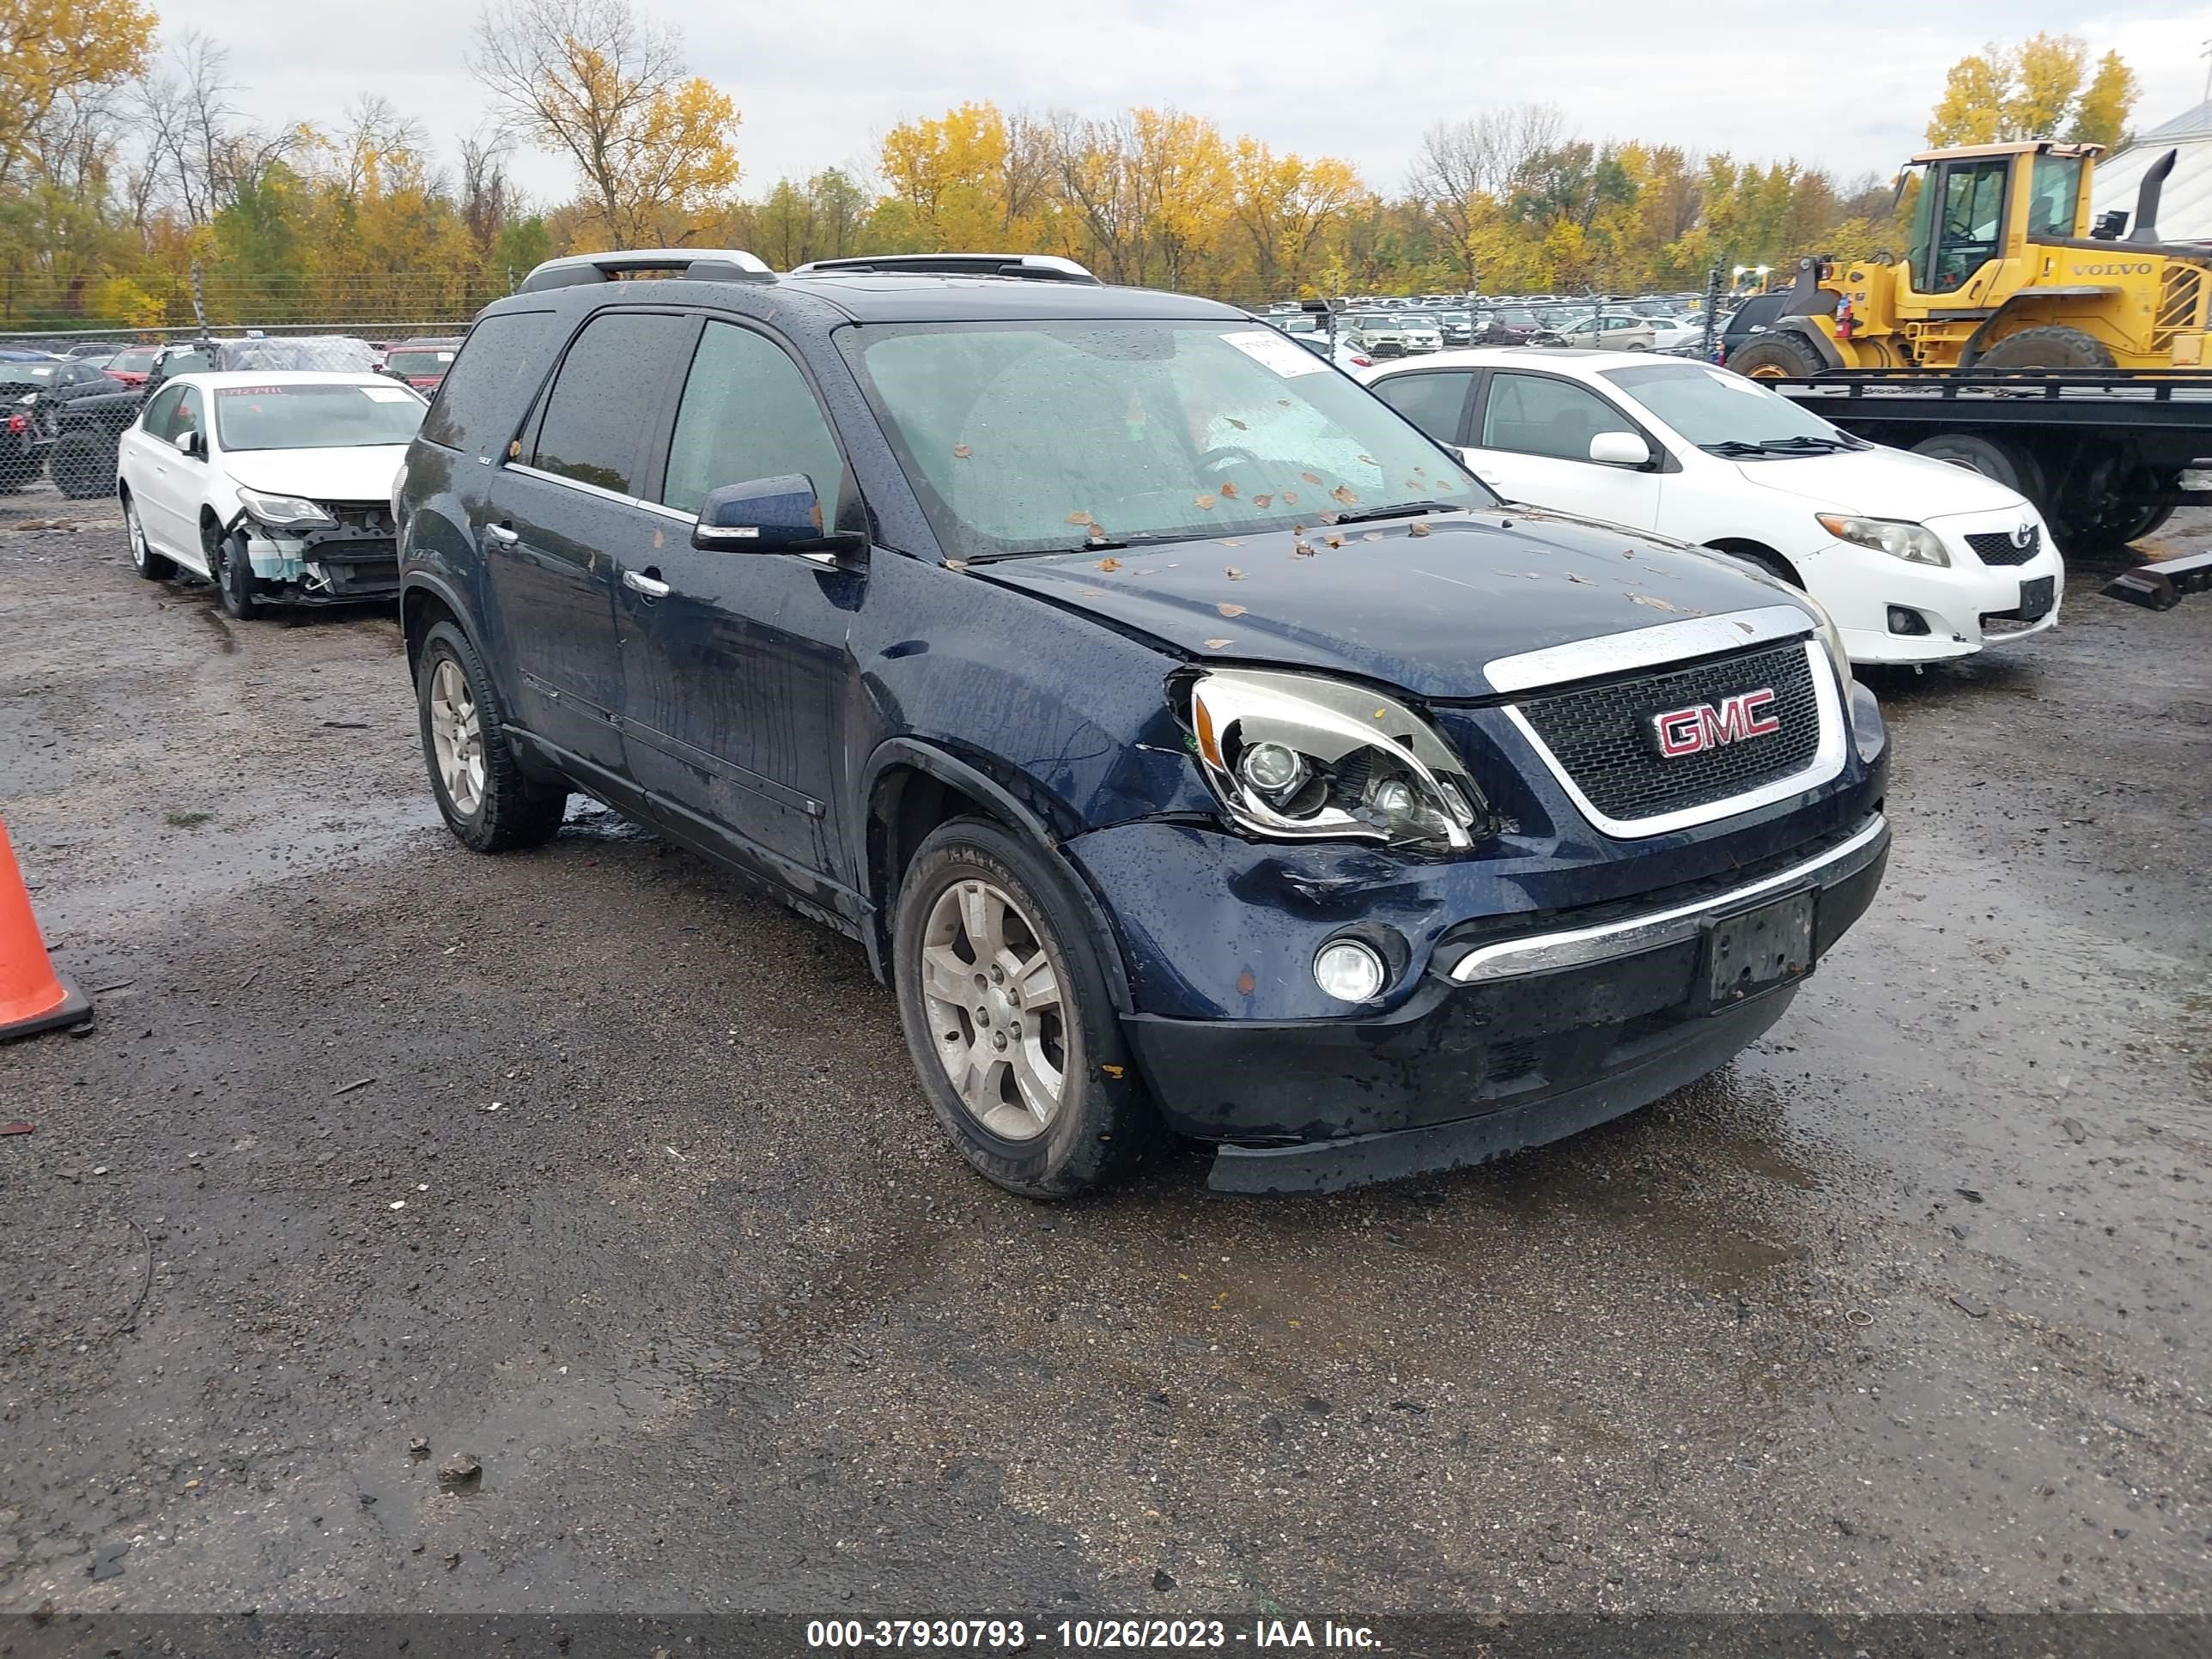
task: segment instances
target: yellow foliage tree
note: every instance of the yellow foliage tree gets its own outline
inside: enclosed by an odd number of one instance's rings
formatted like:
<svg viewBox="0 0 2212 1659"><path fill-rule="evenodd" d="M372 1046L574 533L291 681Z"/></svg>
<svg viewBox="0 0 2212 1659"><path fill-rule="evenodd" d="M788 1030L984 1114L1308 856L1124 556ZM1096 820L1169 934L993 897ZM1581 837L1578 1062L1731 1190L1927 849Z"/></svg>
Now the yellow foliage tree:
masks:
<svg viewBox="0 0 2212 1659"><path fill-rule="evenodd" d="M123 81L143 69L157 24L155 14L130 0L0 0L0 191L16 186L36 134L57 108L70 99Z"/></svg>
<svg viewBox="0 0 2212 1659"><path fill-rule="evenodd" d="M2116 52L2107 52L2085 89L2088 49L2079 37L2039 33L2014 46L1993 44L1953 64L1925 133L1930 145L1948 146L2069 137L2078 142L2118 143L2138 93L2136 77Z"/></svg>

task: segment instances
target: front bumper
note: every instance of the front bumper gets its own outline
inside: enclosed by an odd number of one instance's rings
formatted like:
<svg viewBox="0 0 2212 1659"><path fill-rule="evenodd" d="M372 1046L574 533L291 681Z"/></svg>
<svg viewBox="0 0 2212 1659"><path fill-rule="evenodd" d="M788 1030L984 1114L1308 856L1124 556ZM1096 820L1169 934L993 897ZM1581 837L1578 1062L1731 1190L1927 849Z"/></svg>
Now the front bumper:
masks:
<svg viewBox="0 0 2212 1659"><path fill-rule="evenodd" d="M1949 568L1911 563L1883 552L1835 540L1795 561L1808 591L1829 611L1843 635L1845 651L1855 664L1901 665L1954 659L2056 627L2064 599L2063 560L2046 544L2033 559L2017 566L1984 566L1970 553L1954 547ZM2018 610L2023 583L2046 578L2052 581L2052 606L2041 618L2016 626L1984 621ZM1890 633L1888 611L1893 605L1917 611L1929 630L1922 635Z"/></svg>
<svg viewBox="0 0 2212 1659"><path fill-rule="evenodd" d="M1691 890L1552 915L1538 927L1471 924L1440 939L1417 993L1384 1017L1267 1022L1125 1016L1125 1030L1162 1114L1178 1133L1220 1143L1210 1182L1217 1189L1249 1192L1328 1191L1378 1179L1469 1165L1571 1133L1642 1106L1721 1066L1781 1017L1796 983L1715 1010L1705 993L1705 937L1712 921L1803 891L1815 894L1811 957L1815 963L1865 910L1881 879L1890 834L1879 813L1820 847Z"/></svg>

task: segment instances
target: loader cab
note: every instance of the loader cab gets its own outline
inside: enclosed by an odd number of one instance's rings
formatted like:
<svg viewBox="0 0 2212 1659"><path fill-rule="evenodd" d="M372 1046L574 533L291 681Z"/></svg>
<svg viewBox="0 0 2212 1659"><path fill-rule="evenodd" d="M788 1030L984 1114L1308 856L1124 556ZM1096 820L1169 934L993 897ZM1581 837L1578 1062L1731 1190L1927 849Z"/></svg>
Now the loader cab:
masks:
<svg viewBox="0 0 2212 1659"><path fill-rule="evenodd" d="M1990 264L2021 252L2026 241L2081 237L2088 195L2087 173L2097 147L2026 143L1972 147L1930 153L1911 158L1907 171L1919 169L1919 194L1915 208L1908 258L1909 285L1919 295L1936 301L1955 295L1969 302L1985 300L1979 280Z"/></svg>

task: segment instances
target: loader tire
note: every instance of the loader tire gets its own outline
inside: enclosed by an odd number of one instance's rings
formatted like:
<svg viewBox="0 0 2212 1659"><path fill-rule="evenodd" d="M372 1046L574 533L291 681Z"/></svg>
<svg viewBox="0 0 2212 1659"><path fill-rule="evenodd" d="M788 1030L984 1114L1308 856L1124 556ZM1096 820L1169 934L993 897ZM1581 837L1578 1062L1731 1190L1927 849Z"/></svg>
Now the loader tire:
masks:
<svg viewBox="0 0 2212 1659"><path fill-rule="evenodd" d="M1975 359L1972 368L2032 368L2094 369L2115 368L2115 355L2102 343L2079 330L2057 325L2025 329L1999 339Z"/></svg>
<svg viewBox="0 0 2212 1659"><path fill-rule="evenodd" d="M1778 331L1756 336L1728 353L1725 367L1752 379L1803 378L1821 373L1827 366L1810 343L1792 331Z"/></svg>
<svg viewBox="0 0 2212 1659"><path fill-rule="evenodd" d="M2022 447L1969 433L1944 433L1925 439L1912 447L1913 453L1972 471L2017 493L2044 509L2045 478L2035 457Z"/></svg>

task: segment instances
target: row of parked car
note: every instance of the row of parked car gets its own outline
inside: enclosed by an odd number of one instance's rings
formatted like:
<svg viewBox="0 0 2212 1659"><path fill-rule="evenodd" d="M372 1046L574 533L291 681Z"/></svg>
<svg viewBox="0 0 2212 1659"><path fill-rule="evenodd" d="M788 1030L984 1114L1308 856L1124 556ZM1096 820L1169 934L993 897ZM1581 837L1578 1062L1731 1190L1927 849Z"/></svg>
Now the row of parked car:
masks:
<svg viewBox="0 0 2212 1659"><path fill-rule="evenodd" d="M1372 362L1456 347L1504 344L1654 351L1669 356L1706 356L1706 319L1691 301L1674 296L1572 301L1486 298L1457 302L1430 297L1400 301L1278 302L1261 313L1266 320L1308 343Z"/></svg>
<svg viewBox="0 0 2212 1659"><path fill-rule="evenodd" d="M917 1077L955 1146L992 1181L1040 1198L1084 1192L1118 1176L1164 1128L1213 1144L1217 1188L1307 1191L1480 1161L1628 1111L1718 1066L1779 1019L1798 985L1872 900L1886 860L1887 732L1852 664L1954 653L2056 620L2057 556L2029 505L1978 476L1863 443L1725 369L1642 353L1483 347L1370 363L1349 375L1243 311L1177 295L1103 289L1079 265L1030 256L883 256L774 270L744 252L672 250L556 259L477 319L434 398L376 373L213 361L164 379L120 434L112 475L140 573L214 582L230 611L397 595L431 792L455 836L488 854L549 841L573 792L600 799L858 940L895 994Z"/></svg>
<svg viewBox="0 0 2212 1659"><path fill-rule="evenodd" d="M255 332L235 337L188 338L158 343L75 343L58 352L13 348L0 353L0 494L21 489L46 471L64 494L78 498L106 494L112 485L117 441L155 390L173 377L216 368L310 368L377 373L422 390L434 390L459 343L458 337L371 343L346 336L274 337Z"/></svg>

